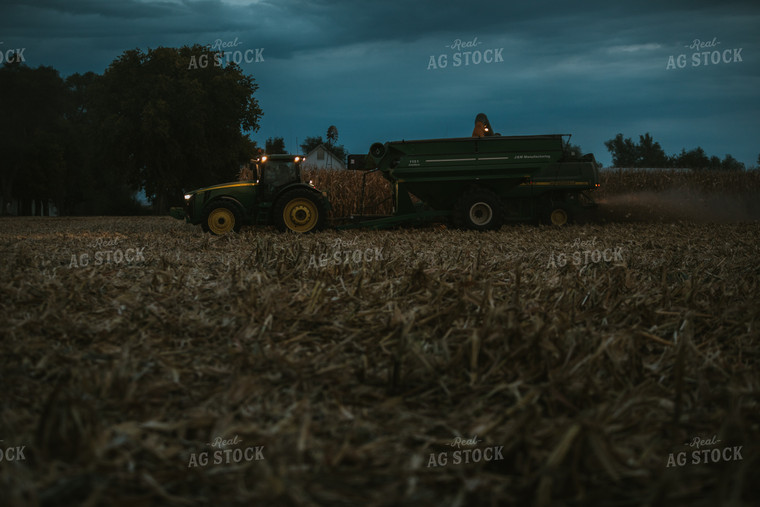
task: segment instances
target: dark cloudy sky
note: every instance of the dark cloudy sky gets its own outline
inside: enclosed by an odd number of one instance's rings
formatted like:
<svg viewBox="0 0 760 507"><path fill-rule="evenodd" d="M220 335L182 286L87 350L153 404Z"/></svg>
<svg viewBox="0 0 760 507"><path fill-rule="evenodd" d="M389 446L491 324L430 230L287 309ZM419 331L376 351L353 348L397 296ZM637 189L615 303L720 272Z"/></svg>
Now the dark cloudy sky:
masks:
<svg viewBox="0 0 760 507"><path fill-rule="evenodd" d="M361 0L121 0L0 0L0 51L22 47L27 66L52 65L64 76L89 71L100 73L125 50L235 41L241 56L259 54L263 61L241 64L260 86L256 95L264 112L260 130L251 136L262 145L267 136L283 136L291 152L306 136L323 135L331 123L339 127L339 141L353 153L365 153L374 141L470 136L476 114L485 111L496 131L504 135L573 133L572 141L607 165L611 159L603 143L620 132L633 139L649 131L669 154L701 146L711 156L729 153L747 165L756 165L760 147L760 2L706 1L571 2L563 1L486 2L415 0L368 2ZM714 45L692 50L695 39ZM450 48L457 39L471 47Z"/></svg>

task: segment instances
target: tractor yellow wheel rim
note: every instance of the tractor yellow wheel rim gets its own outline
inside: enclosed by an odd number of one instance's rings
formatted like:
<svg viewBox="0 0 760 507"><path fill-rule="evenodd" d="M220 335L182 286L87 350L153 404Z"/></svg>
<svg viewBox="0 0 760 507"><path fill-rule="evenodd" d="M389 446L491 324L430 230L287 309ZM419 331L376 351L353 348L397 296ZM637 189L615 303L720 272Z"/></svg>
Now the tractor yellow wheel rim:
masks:
<svg viewBox="0 0 760 507"><path fill-rule="evenodd" d="M309 231L315 227L319 218L319 213L315 203L308 199L304 198L296 198L287 203L283 211L283 217L286 227L292 231L301 233Z"/></svg>
<svg viewBox="0 0 760 507"><path fill-rule="evenodd" d="M215 234L220 235L225 234L233 230L235 226L235 218L234 214L231 210L224 208L217 208L212 210L208 217L208 225L210 230Z"/></svg>
<svg viewBox="0 0 760 507"><path fill-rule="evenodd" d="M565 225L568 221L568 216L567 212L563 209L555 209L550 216L551 223L556 226L561 226Z"/></svg>

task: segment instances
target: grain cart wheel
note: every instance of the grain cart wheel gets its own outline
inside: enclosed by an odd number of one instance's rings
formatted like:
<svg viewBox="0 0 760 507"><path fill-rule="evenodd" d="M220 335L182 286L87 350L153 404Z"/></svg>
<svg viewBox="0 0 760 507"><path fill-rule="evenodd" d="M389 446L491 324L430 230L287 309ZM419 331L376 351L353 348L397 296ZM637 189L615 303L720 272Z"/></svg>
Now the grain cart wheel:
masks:
<svg viewBox="0 0 760 507"><path fill-rule="evenodd" d="M497 196L488 190L476 189L464 194L457 203L455 210L455 218L458 225L475 230L494 230L499 228L503 223L503 208Z"/></svg>
<svg viewBox="0 0 760 507"><path fill-rule="evenodd" d="M548 222L552 225L560 227L568 224L571 220L571 215L567 208L563 206L559 206L555 205L550 208L550 212L548 214Z"/></svg>
<svg viewBox="0 0 760 507"><path fill-rule="evenodd" d="M321 229L324 225L326 217L326 211L319 197L309 190L303 189L297 189L286 193L276 203L273 214L275 224L280 231L289 231L300 233L312 232Z"/></svg>
<svg viewBox="0 0 760 507"><path fill-rule="evenodd" d="M238 232L242 224L242 215L237 205L230 201L226 200L218 200L210 202L204 209L203 218L201 225L205 232L210 232L215 235L221 235L226 234L232 231Z"/></svg>

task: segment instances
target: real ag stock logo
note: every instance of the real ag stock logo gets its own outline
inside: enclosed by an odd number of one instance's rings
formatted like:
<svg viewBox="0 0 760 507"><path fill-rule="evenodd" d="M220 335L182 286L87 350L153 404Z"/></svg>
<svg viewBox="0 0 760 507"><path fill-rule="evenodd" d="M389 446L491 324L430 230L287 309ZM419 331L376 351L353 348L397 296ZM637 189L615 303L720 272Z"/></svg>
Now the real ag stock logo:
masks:
<svg viewBox="0 0 760 507"><path fill-rule="evenodd" d="M347 241L340 239L335 240L333 248L332 254L325 253L320 255L312 254L309 259L308 268L325 268L329 266L350 265L358 266L363 263L367 263L385 260L382 251L384 247L364 248L366 249L357 248L357 239Z"/></svg>
<svg viewBox="0 0 760 507"><path fill-rule="evenodd" d="M251 446L243 448L225 448L236 445L243 442L236 434L234 438L227 440L218 437L211 442L206 444L216 450L210 452L206 451L191 454L188 463L188 468L199 467L204 467L210 464L217 465L256 461L264 460L263 450L265 446Z"/></svg>
<svg viewBox="0 0 760 507"><path fill-rule="evenodd" d="M484 64L500 63L504 62L502 53L504 48L490 48L483 50L477 48L484 43L475 38L470 41L463 41L460 39L455 39L451 44L444 47L456 52L451 53L451 66L455 67ZM427 70L446 68L449 64L449 54L444 53L437 56L430 55Z"/></svg>
<svg viewBox="0 0 760 507"><path fill-rule="evenodd" d="M623 263L623 251L622 247L600 249L596 244L596 236L590 240L583 240L576 238L571 247L577 249L567 254L563 252L556 253L552 251L546 267L551 268L563 267L571 263L576 266L583 266L592 263L597 264L603 261L606 263L615 262Z"/></svg>
<svg viewBox="0 0 760 507"><path fill-rule="evenodd" d="M491 446L483 448L474 447L481 441L476 436L469 439L464 439L460 437L456 437L449 445L458 449L451 452L430 453L427 465L428 468L432 467L447 466L449 463L449 456L451 456L451 464L454 465L477 463L481 461L500 461L504 459L502 452L504 446Z"/></svg>
<svg viewBox="0 0 760 507"><path fill-rule="evenodd" d="M99 266L105 264L130 264L140 262L145 262L144 251L145 247L133 248L124 248L118 247L119 238L108 240L98 238L91 246L95 250L92 258L88 252L82 252L79 255L72 253L69 265L69 268L74 268L85 267L91 265Z"/></svg>
<svg viewBox="0 0 760 507"><path fill-rule="evenodd" d="M217 39L211 44L204 46L209 50L214 52L210 55L205 53L198 56L194 55L191 57L188 69L206 68L210 65L217 67L221 67L223 63L229 64L231 62L239 65L243 63L259 63L265 61L263 55L264 48L246 49L245 51L233 49L242 44L237 37L232 41L224 41L221 39ZM211 62L209 62L209 56L211 56Z"/></svg>
<svg viewBox="0 0 760 507"><path fill-rule="evenodd" d="M744 460L741 452L743 446L726 446L709 448L722 442L717 439L717 435L714 435L712 439L702 439L696 437L682 445L697 449L690 452L686 451L675 453L670 453L667 461L666 468L673 467L680 467L688 465L694 465Z"/></svg>
<svg viewBox="0 0 760 507"><path fill-rule="evenodd" d="M704 41L695 38L691 43L684 45L685 48L690 49L694 51L688 60L685 53L669 56L668 61L666 66L666 70L680 69L686 68L689 62L692 67L696 67L712 65L736 63L743 62L741 54L743 48L739 48L717 49L722 44L715 36L712 40Z"/></svg>

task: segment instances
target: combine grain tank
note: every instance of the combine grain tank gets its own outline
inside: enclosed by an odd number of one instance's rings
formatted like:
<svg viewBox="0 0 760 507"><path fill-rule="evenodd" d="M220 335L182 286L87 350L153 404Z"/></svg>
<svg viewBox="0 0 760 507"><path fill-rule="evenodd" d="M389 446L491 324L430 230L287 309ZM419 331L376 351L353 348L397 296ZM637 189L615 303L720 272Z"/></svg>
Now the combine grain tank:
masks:
<svg viewBox="0 0 760 507"><path fill-rule="evenodd" d="M596 205L586 192L598 186L599 178L598 167L593 155L578 157L568 150L562 134L527 136L500 136L400 141L372 144L369 153L369 163L391 182L394 206L394 216L351 224L345 227L365 227L380 228L406 223L449 218L455 225L480 230L496 229L506 222L541 220L560 226L572 220L576 212ZM410 193L422 201L413 203Z"/></svg>

